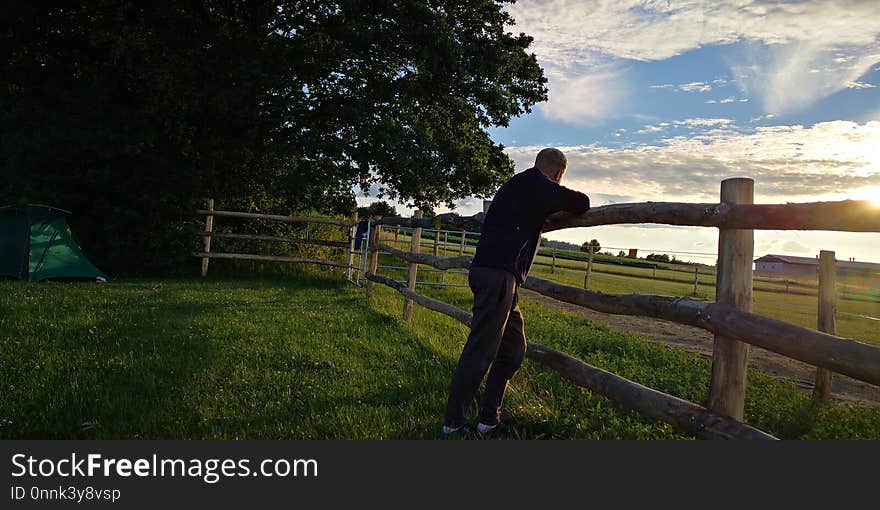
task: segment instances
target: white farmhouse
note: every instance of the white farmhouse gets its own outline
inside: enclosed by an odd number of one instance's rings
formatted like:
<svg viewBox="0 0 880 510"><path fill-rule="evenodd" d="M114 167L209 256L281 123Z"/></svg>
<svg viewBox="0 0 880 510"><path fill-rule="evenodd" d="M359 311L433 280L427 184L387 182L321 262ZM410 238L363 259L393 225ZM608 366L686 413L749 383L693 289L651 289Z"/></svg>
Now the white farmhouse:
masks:
<svg viewBox="0 0 880 510"><path fill-rule="evenodd" d="M755 272L761 273L802 276L815 276L818 271L818 258L768 254L755 260ZM880 275L880 264L849 260L845 261L837 260L837 272L841 275L855 275L869 277Z"/></svg>

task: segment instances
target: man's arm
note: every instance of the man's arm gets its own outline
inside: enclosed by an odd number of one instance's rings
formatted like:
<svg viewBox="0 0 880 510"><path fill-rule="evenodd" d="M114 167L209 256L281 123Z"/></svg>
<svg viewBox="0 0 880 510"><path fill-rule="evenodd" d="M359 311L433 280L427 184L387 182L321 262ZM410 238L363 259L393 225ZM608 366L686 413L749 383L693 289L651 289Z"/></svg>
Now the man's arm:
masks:
<svg viewBox="0 0 880 510"><path fill-rule="evenodd" d="M588 196L581 192L565 187L546 178L536 191L538 201L544 208L546 215L561 211L565 211L576 214L580 214L590 209L590 201Z"/></svg>

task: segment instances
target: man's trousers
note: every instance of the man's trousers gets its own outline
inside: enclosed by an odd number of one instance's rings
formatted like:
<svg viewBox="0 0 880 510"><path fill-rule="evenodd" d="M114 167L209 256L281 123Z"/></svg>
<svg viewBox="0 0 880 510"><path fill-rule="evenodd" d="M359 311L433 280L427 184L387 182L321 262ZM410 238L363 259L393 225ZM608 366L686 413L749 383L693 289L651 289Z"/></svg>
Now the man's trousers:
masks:
<svg viewBox="0 0 880 510"><path fill-rule="evenodd" d="M479 414L480 422L489 425L498 424L504 393L508 382L518 370L525 356L527 344L522 316L518 304L518 284L514 275L502 269L483 267L471 267L469 274L469 285L474 295L473 314L470 334L461 355L452 380L448 403L444 418L444 424L454 427L464 425L469 407L487 371L489 372Z"/></svg>

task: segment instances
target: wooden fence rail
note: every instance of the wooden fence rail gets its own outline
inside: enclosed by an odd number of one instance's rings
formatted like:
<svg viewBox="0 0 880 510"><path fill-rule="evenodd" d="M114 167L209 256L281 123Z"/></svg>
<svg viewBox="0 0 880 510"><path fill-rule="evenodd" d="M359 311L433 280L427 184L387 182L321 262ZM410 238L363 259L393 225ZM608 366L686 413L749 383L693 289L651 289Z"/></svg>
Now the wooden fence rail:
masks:
<svg viewBox="0 0 880 510"><path fill-rule="evenodd" d="M835 336L740 310L730 305L697 301L691 299L639 294L629 295L612 295L582 289L530 276L522 287L553 298L602 312L623 315L647 316L696 327L781 354L815 366L826 368L880 386L880 349L854 340ZM423 253L410 253L382 244L380 249L409 262L423 263L439 269L470 268L471 257L442 258Z"/></svg>
<svg viewBox="0 0 880 510"><path fill-rule="evenodd" d="M277 215L216 210L197 210L195 214L203 216L224 217L251 219L258 219L282 222L291 223L307 223L328 224L349 227L357 223L352 220L343 220L330 218L314 217L304 217Z"/></svg>
<svg viewBox="0 0 880 510"><path fill-rule="evenodd" d="M296 238L280 237L267 235L247 234L224 233L212 232L202 232L198 234L204 237L250 240L272 241L293 244L310 244L331 247L348 248L350 243L339 241L332 241L316 239Z"/></svg>
<svg viewBox="0 0 880 510"><path fill-rule="evenodd" d="M869 201L846 201L782 204L739 204L711 203L699 204L668 202L657 202L614 204L592 208L583 214L557 213L548 218L543 231L548 232L565 228L584 227L618 224L638 224L643 223L759 230L828 230L858 232L880 232L880 208ZM451 213L438 215L444 224L453 227L480 226L486 214L481 212L471 216L461 216ZM435 222L433 218L417 219L400 217L388 217L380 219L378 224L431 228Z"/></svg>
<svg viewBox="0 0 880 510"><path fill-rule="evenodd" d="M577 385L588 389L651 417L669 423L677 429L704 439L757 439L772 440L776 438L771 435L726 416L713 412L693 403L644 386L612 373L598 368L547 346L530 342L526 355L530 359L556 372ZM465 311L446 303L418 294L393 279L367 272L366 279L383 284L396 290L407 298L427 308L447 315L467 325L471 324L471 315Z"/></svg>
<svg viewBox="0 0 880 510"><path fill-rule="evenodd" d="M301 263L347 268L350 267L347 263L329 260L309 258L302 258L282 256L275 256L237 253L207 252L193 252L193 257L206 258L248 260L276 262Z"/></svg>
<svg viewBox="0 0 880 510"><path fill-rule="evenodd" d="M349 220L315 217L304 217L215 210L213 199L207 199L207 209L195 211L198 215L205 216L205 230L196 234L203 240L203 251L191 254L202 259L201 273L203 277L207 276L210 259L252 260L256 261L311 264L346 268L346 278L350 279L353 271L362 270L354 265L355 244L353 236L348 242L316 239L297 238L255 234L223 233L214 231L214 217L222 217L267 220L288 223L306 223L325 224L351 228L357 224L357 213L353 214ZM211 252L211 242L213 238L278 242L290 244L307 244L345 249L345 259L341 261L284 256L215 252Z"/></svg>

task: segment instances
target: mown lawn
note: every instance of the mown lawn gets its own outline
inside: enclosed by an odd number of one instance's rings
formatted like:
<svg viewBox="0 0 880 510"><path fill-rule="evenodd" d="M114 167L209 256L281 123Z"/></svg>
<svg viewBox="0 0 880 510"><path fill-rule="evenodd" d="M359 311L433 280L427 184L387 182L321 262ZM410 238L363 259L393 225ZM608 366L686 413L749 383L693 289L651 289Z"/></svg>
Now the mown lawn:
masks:
<svg viewBox="0 0 880 510"><path fill-rule="evenodd" d="M308 271L286 276L161 280L126 280L103 284L77 284L0 282L0 438L97 438L436 439L449 380L467 328L451 319L417 307L412 325L400 323L401 296L382 286L372 301L332 272ZM700 357L609 330L586 319L524 301L528 336L639 382L704 404L710 363ZM527 361L508 393L506 412L515 438L662 439L683 437L668 427L566 383L553 373ZM784 438L880 438L880 408L837 405L816 406L793 386L751 371L746 421ZM423 291L467 309L471 297L467 289L432 289Z"/></svg>

